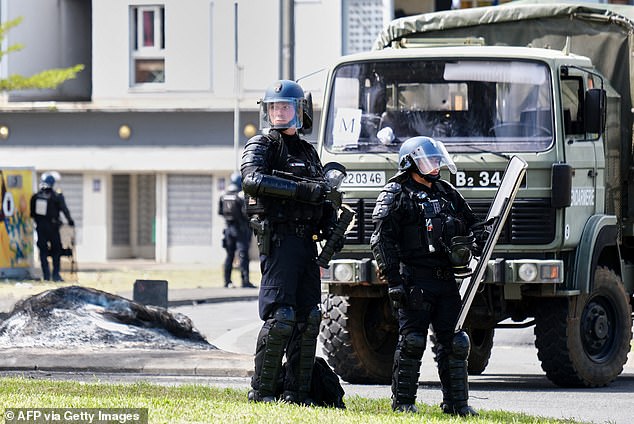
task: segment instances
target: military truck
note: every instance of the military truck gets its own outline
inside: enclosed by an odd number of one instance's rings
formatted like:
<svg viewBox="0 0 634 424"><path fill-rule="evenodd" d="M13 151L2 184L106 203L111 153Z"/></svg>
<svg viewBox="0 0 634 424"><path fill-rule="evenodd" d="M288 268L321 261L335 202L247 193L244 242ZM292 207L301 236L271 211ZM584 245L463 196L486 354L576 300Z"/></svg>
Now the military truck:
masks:
<svg viewBox="0 0 634 424"><path fill-rule="evenodd" d="M458 167L458 174L442 174L458 188L479 215L485 216L510 156L516 155L528 162L528 169L464 325L473 342L468 364L470 374L483 373L490 359L495 328L534 328L536 352L548 379L562 387L595 387L610 384L621 372L631 349L634 278L634 190L632 98L634 7L597 4L511 3L499 6L430 13L395 20L379 35L372 51L341 58L328 73L318 148L323 162L338 161L349 169L343 187L346 204L357 212L356 220L347 234L345 248L322 271L324 317L320 337L329 363L344 380L353 383L389 383L398 327L389 305L386 285L379 280L368 242L374 227L371 218L377 195L397 169L399 145L410 136L427 135L442 141Z"/></svg>

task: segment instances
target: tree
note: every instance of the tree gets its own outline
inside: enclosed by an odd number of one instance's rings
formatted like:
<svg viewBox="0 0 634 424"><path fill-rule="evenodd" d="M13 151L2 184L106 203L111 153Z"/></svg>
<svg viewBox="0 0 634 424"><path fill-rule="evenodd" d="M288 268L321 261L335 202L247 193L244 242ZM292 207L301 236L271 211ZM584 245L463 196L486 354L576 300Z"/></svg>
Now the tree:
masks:
<svg viewBox="0 0 634 424"><path fill-rule="evenodd" d="M75 78L77 74L84 69L84 64L79 64L68 68L57 68L46 70L31 76L27 77L21 75L13 74L4 79L0 78L0 90L3 91L33 89L53 89L67 80ZM0 45L10 29L20 24L23 18L19 17L17 18L0 24ZM24 45L17 43L11 45L5 50L0 50L0 62L5 55L10 53L22 50Z"/></svg>

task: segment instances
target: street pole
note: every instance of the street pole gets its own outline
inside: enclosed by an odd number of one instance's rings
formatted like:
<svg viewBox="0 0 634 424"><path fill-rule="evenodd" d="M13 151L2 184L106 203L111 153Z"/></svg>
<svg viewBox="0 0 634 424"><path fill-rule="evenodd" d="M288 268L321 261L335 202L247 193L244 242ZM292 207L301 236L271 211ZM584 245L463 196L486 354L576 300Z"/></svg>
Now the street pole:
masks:
<svg viewBox="0 0 634 424"><path fill-rule="evenodd" d="M239 150L239 139L240 117L240 92L241 88L240 79L240 67L238 61L238 1L234 1L234 90L235 94L234 115L234 126L233 130L234 136L234 170L238 172L240 163Z"/></svg>
<svg viewBox="0 0 634 424"><path fill-rule="evenodd" d="M294 80L294 52L295 48L294 41L295 32L294 27L294 0L281 0L280 9L280 65L281 79Z"/></svg>

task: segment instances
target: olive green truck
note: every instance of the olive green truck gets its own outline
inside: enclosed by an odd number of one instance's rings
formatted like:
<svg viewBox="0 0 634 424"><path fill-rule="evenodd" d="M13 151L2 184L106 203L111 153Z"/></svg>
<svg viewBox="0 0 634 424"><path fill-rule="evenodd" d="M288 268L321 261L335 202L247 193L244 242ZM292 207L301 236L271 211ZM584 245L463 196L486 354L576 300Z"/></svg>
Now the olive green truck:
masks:
<svg viewBox="0 0 634 424"><path fill-rule="evenodd" d="M323 314L320 337L328 362L343 379L352 383L389 383L398 334L384 284L379 281L368 241L373 231L372 214L378 193L397 169L399 145L410 136L427 135L442 141L458 167L458 174L442 174L457 187L479 215L485 216L510 156L518 156L528 163L526 173L486 270L485 276L464 323L473 343L469 359L469 374L483 373L490 359L495 328L522 328L533 326L538 357L549 380L564 387L594 387L607 385L621 373L631 348L634 281L634 193L632 87L634 43L634 6L513 2L498 6L431 13L394 20L378 37L371 52L343 57L329 70L319 135L319 152L323 162L337 161L349 170L343 185L344 202L356 212L356 219L346 235L346 246L322 271Z"/></svg>

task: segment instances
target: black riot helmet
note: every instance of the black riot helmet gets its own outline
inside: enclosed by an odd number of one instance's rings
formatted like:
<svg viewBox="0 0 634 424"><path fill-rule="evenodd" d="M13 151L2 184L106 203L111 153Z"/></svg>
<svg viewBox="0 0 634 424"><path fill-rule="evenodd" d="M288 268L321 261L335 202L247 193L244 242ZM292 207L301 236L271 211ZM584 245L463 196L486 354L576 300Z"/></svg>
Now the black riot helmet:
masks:
<svg viewBox="0 0 634 424"><path fill-rule="evenodd" d="M312 125L312 118L309 114L311 108L307 107L307 103L304 91L298 83L290 80L279 80L269 87L266 91L263 99L260 100L260 129L282 129L295 128L300 131L303 128L310 128Z"/></svg>
<svg viewBox="0 0 634 424"><path fill-rule="evenodd" d="M453 175L457 172L456 165L450 157L443 143L430 137L422 136L416 136L405 141L401 146L399 152L399 160L398 171L396 175L389 180L396 181L408 172L412 170L429 181L433 181L439 179L439 174L433 174L434 171L446 166Z"/></svg>
<svg viewBox="0 0 634 424"><path fill-rule="evenodd" d="M228 189L230 191L238 191L242 190L242 177L240 173L236 171L231 174L230 179L230 185Z"/></svg>
<svg viewBox="0 0 634 424"><path fill-rule="evenodd" d="M47 171L42 174L40 180L39 189L52 189L56 183L60 181L61 177L59 173L55 171Z"/></svg>

